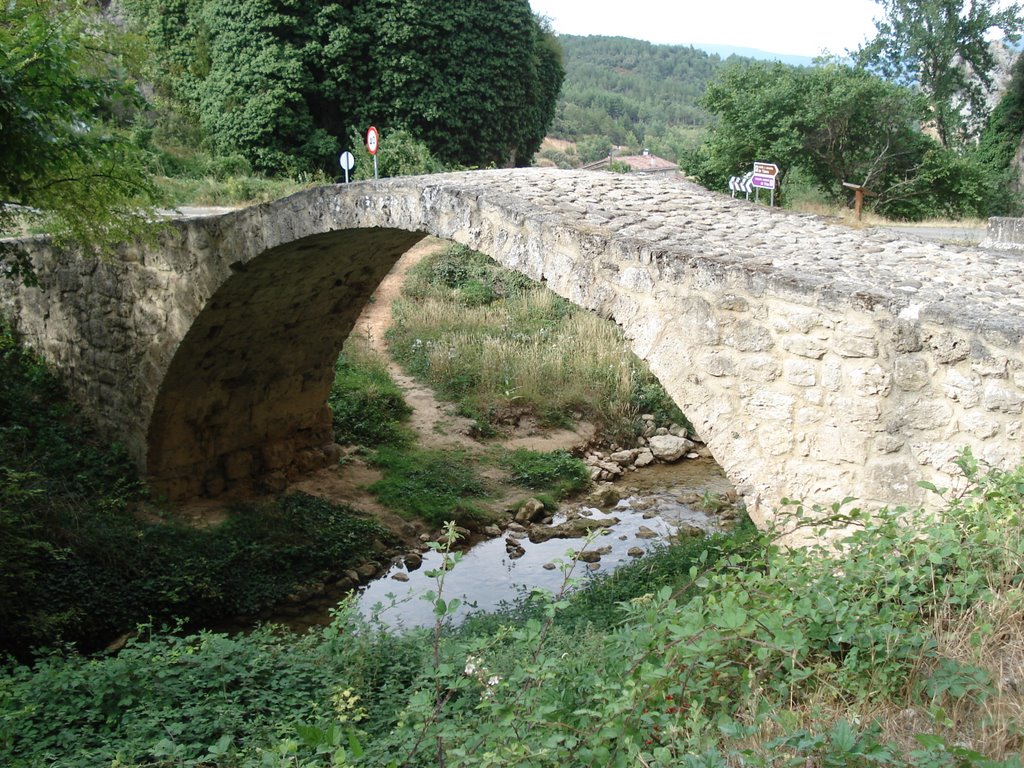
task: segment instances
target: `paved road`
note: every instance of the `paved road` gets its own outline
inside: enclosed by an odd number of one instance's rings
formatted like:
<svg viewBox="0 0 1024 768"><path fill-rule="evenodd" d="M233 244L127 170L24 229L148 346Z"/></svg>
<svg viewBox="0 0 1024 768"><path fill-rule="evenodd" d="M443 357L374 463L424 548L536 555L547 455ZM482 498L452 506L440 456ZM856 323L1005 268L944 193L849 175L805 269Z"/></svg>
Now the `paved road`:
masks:
<svg viewBox="0 0 1024 768"><path fill-rule="evenodd" d="M913 225L903 225L901 226L879 226L874 229L896 232L902 235L909 235L936 242L953 244L963 246L976 246L986 237L986 227L969 227Z"/></svg>

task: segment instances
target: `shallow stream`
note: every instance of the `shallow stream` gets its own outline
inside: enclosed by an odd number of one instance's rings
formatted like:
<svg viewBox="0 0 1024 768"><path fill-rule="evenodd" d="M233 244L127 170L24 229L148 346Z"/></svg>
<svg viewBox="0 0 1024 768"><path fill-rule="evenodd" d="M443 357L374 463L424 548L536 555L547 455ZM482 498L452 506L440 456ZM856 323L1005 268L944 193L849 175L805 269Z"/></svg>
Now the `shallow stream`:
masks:
<svg viewBox="0 0 1024 768"><path fill-rule="evenodd" d="M569 564L574 550L601 550L600 560L593 564L576 562L570 576L584 581L596 574L606 573L635 558L638 548L644 552L663 544L683 526L698 527L706 534L719 530L718 516L705 513L693 501L694 495L730 493L732 486L718 465L711 459L694 459L671 465L658 465L633 472L615 484L623 499L612 508L601 510L576 504L581 516L598 519L615 517L620 521L588 543L584 538L558 538L534 544L523 533L517 541L524 553L514 559L506 549L510 533L477 544L463 554L460 562L445 574L443 599L460 598L462 604L452 618L457 622L471 612L493 610L539 587L557 594L567 579L562 564ZM362 614L394 629L433 625L433 605L422 597L437 586L436 576L427 576L441 567L442 553L424 551L422 565L410 571L402 562L360 589L357 604ZM333 601L320 601L315 608L285 622L296 629L328 623ZM554 524L566 520L564 512L555 517Z"/></svg>

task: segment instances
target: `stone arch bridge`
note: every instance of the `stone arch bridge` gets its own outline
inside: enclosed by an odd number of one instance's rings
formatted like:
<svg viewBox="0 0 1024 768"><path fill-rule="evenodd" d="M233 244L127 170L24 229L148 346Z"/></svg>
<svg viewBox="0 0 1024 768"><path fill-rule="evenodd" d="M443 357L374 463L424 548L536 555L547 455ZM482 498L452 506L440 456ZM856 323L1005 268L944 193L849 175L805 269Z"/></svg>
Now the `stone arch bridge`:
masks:
<svg viewBox="0 0 1024 768"><path fill-rule="evenodd" d="M955 457L965 445L990 463L1008 468L1020 462L1024 403L1024 262L1005 254L944 246L857 230L728 198L682 181L597 173L532 169L412 177L312 189L284 199L216 217L176 221L157 246L127 246L111 261L82 260L37 240L30 244L44 288L0 288L0 310L31 345L59 367L78 401L107 435L124 443L149 480L173 498L245 490L262 479L281 480L335 458L327 400L336 356L367 299L401 254L427 233L467 245L547 285L558 294L620 324L637 355L645 359L756 513L767 514L784 496L825 504L853 495L865 506L925 502L918 480L949 486Z"/></svg>

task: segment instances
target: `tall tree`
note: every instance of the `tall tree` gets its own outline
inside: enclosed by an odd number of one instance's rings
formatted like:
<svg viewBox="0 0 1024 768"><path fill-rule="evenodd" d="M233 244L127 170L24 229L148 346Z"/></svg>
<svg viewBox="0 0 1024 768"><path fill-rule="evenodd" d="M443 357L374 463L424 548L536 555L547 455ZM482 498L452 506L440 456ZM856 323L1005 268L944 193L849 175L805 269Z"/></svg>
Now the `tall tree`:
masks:
<svg viewBox="0 0 1024 768"><path fill-rule="evenodd" d="M80 0L7 0L0 22L0 235L12 234L19 219L27 215L44 221L46 228L56 236L93 248L119 241L138 233L145 225L144 209L154 201L156 193L149 181L144 158L129 138L126 119L141 105L137 90L126 76L125 63L117 33ZM9 246L0 250L0 276L21 266Z"/></svg>
<svg viewBox="0 0 1024 768"><path fill-rule="evenodd" d="M998 0L875 0L883 11L882 18L876 20L877 36L858 52L858 61L888 78L904 84L920 87L930 100L931 117L941 144L947 147L963 142L983 123L987 111L986 97L992 87L992 74L996 63L989 37L997 29L1011 42L1017 42L1024 27L1019 3L1007 4Z"/></svg>
<svg viewBox="0 0 1024 768"><path fill-rule="evenodd" d="M313 167L334 168L338 151L354 128L375 124L385 132L405 129L445 163L462 165L519 164L530 161L552 119L562 79L561 54L553 35L534 17L526 0L348 0L123 0L154 43L161 72L154 73L196 118L220 153L242 153L261 171L295 170Z"/></svg>

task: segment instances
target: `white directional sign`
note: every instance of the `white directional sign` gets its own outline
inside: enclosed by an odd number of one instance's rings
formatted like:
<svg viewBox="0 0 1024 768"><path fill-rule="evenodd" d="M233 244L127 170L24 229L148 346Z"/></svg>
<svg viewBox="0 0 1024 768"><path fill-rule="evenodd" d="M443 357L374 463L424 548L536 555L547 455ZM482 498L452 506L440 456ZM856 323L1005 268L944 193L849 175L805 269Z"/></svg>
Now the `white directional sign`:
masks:
<svg viewBox="0 0 1024 768"><path fill-rule="evenodd" d="M776 177L779 171L778 166L772 163L759 162L755 162L753 168L753 173L752 182L754 187L758 188L774 190L776 187Z"/></svg>
<svg viewBox="0 0 1024 768"><path fill-rule="evenodd" d="M728 186L733 193L738 192L743 192L749 195L754 186L752 182L753 174L749 173L741 177L736 176L730 177Z"/></svg>
<svg viewBox="0 0 1024 768"><path fill-rule="evenodd" d="M344 171L345 183L349 183L349 172L354 166L354 156L348 150L342 152L339 158L339 163Z"/></svg>

